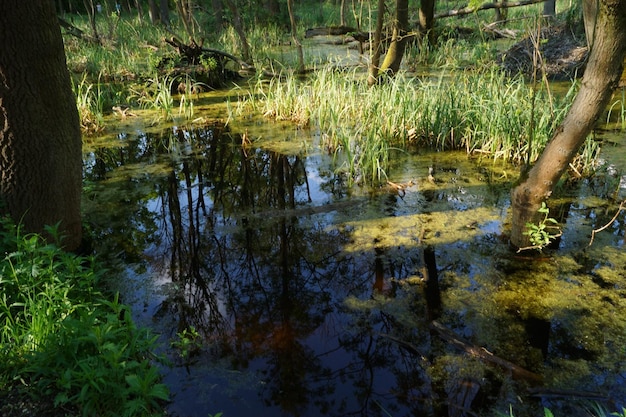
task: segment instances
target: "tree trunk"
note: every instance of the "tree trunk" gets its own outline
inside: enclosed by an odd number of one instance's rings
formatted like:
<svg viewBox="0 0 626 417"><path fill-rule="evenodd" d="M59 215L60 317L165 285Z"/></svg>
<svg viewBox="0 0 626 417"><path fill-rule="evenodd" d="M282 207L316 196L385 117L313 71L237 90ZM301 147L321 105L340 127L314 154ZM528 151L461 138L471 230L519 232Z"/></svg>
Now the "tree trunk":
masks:
<svg viewBox="0 0 626 417"><path fill-rule="evenodd" d="M243 25L243 21L242 20L238 9L232 0L224 0L232 15L232 23L233 27L238 35L240 40L242 51L242 59L248 64L252 64L253 62L250 48Z"/></svg>
<svg viewBox="0 0 626 417"><path fill-rule="evenodd" d="M170 28L170 22L169 7L168 0L160 0L160 5L159 9L160 15L160 20L163 25L167 28Z"/></svg>
<svg viewBox="0 0 626 417"><path fill-rule="evenodd" d="M223 5L222 0L212 0L211 4L216 26L216 32L219 34L224 26L224 20Z"/></svg>
<svg viewBox="0 0 626 417"><path fill-rule="evenodd" d="M375 33L373 42L370 47L371 53L371 58L368 73L368 85L372 86L378 82L379 65L382 52L382 47L381 42L385 8L385 0L378 0L377 20Z"/></svg>
<svg viewBox="0 0 626 417"><path fill-rule="evenodd" d="M160 15L159 8L156 3L155 0L148 0L149 9L148 9L150 20L153 25L156 25L160 20Z"/></svg>
<svg viewBox="0 0 626 417"><path fill-rule="evenodd" d="M598 23L597 18L598 11L599 5L598 0L592 0L588 1L586 0L583 3L583 17L585 32L587 43L588 49L591 50L593 45L595 29Z"/></svg>
<svg viewBox="0 0 626 417"><path fill-rule="evenodd" d="M294 11L293 0L288 0L287 2L291 28L292 39L297 49L298 64L297 73L304 73L305 69L302 45L298 37L297 32L297 28Z"/></svg>
<svg viewBox="0 0 626 417"><path fill-rule="evenodd" d="M497 8L495 10L495 21L498 22L506 22L508 15L508 9L506 8L506 4L506 0L502 0L501 2L505 7ZM497 3L497 0L494 0L494 3Z"/></svg>
<svg viewBox="0 0 626 417"><path fill-rule="evenodd" d="M626 54L626 0L600 0L593 48L581 83L581 87L566 117L525 179L512 192L512 219L511 244L519 248L530 246L529 236L524 235L527 223L538 224L538 210L543 202L550 196L557 182L575 156L579 148L584 142L599 117L605 110L614 89L617 85L621 75L623 61ZM583 0L585 4L596 0Z"/></svg>
<svg viewBox="0 0 626 417"><path fill-rule="evenodd" d="M93 0L84 0L83 2L87 12L90 25L92 32L92 37L96 43L100 43L100 40L96 24L96 8L94 4Z"/></svg>
<svg viewBox="0 0 626 417"><path fill-rule="evenodd" d="M137 11L137 17L139 22L141 22L143 19L143 7L140 0L134 0Z"/></svg>
<svg viewBox="0 0 626 417"><path fill-rule="evenodd" d="M392 39L391 43L379 72L379 74L385 74L391 76L398 72L402 61L407 41L408 21L408 0L396 0L396 20L393 29Z"/></svg>
<svg viewBox="0 0 626 417"><path fill-rule="evenodd" d="M45 226L60 223L60 232L67 237L63 242L66 249L73 250L79 247L82 237L80 206L82 182L82 141L78 115L65 58L63 42L53 2L41 1L3 0L0 5L0 196L3 205L2 210L13 218L15 222L21 222L27 231L45 234Z"/></svg>
<svg viewBox="0 0 626 417"><path fill-rule="evenodd" d="M554 17L556 14L556 0L548 0L544 3L543 8L542 16L546 17Z"/></svg>
<svg viewBox="0 0 626 417"><path fill-rule="evenodd" d="M419 18L420 28L426 35L430 45L434 45L435 41L434 26L435 17L434 19L435 0L420 0Z"/></svg>

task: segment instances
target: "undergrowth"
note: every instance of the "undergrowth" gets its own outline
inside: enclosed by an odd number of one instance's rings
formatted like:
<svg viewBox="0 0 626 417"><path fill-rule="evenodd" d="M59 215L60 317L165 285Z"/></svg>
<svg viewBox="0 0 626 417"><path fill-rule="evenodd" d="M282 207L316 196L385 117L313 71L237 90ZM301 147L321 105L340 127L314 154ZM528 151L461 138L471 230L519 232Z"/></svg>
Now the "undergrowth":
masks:
<svg viewBox="0 0 626 417"><path fill-rule="evenodd" d="M19 387L35 398L52 398L55 406L76 410L77 415L106 417L111 416L162 416L162 403L169 398L167 388L159 382L160 376L152 361L157 360L152 353L157 338L133 323L128 309L115 297L109 297L98 290L99 281L104 272L92 257L78 256L64 251L35 234L26 234L7 219L0 220L0 241L4 255L0 263L0 390L7 391ZM49 232L56 237L56 228L50 228Z"/></svg>

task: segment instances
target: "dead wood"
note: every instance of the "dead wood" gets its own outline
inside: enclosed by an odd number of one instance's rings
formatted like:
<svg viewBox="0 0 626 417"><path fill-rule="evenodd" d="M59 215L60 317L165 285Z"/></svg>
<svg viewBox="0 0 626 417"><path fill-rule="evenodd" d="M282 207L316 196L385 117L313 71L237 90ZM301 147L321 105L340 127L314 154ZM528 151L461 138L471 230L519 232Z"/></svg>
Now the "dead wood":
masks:
<svg viewBox="0 0 626 417"><path fill-rule="evenodd" d="M60 17L57 17L57 18L59 22L60 26L66 29L70 35L74 36L80 39L84 39L85 33L80 29Z"/></svg>
<svg viewBox="0 0 626 417"><path fill-rule="evenodd" d="M316 36L334 36L349 35L353 37L356 41L362 42L366 42L370 39L370 34L366 32L359 31L358 29L346 26L332 26L328 27L324 27L312 28L306 30L305 34L305 38L310 38Z"/></svg>
<svg viewBox="0 0 626 417"><path fill-rule="evenodd" d="M510 372L515 379L520 379L535 384L542 383L543 379L541 375L534 373L523 368L495 355L484 348L476 346L464 340L458 336L451 330L436 321L432 321L429 327L433 330L445 341L459 349L464 351L472 356L484 361L498 366Z"/></svg>
<svg viewBox="0 0 626 417"><path fill-rule="evenodd" d="M486 3L478 7L474 8L470 7L466 7L459 9L454 10L450 10L446 12L435 15L435 19L457 16L465 15L470 14L477 11L489 9L499 9L517 7L529 5L544 2L547 0L520 0L522 1L495 3Z"/></svg>
<svg viewBox="0 0 626 417"><path fill-rule="evenodd" d="M177 49L180 55L188 59L189 62L194 65L199 64L202 56L205 53L218 55L230 60L239 65L240 69L249 72L254 72L255 68L241 59L227 52L211 48L205 48L197 44L193 39L189 45L185 44L173 36L171 39L164 39L164 41Z"/></svg>
<svg viewBox="0 0 626 417"><path fill-rule="evenodd" d="M609 400L609 398L606 394L599 392L585 391L562 389L556 389L537 387L528 389L529 394L534 397L547 398L560 398L583 399L597 401L602 401Z"/></svg>

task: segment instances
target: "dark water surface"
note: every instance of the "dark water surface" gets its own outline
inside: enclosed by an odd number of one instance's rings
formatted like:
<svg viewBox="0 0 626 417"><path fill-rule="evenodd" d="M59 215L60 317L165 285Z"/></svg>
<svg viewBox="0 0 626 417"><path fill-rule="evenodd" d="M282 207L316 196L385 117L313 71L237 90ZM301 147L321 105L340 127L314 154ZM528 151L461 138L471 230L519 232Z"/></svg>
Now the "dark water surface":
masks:
<svg viewBox="0 0 626 417"><path fill-rule="evenodd" d="M543 406L560 415L581 415L588 404L600 404L613 412L626 405L626 257L624 253L625 213L609 223L626 194L624 147L616 142L602 171L591 180L564 188L564 198L555 199L551 214L565 225L559 252L547 251L541 259L530 262L507 248L509 189L517 175L515 168L467 157L464 153L398 153L389 179L394 183L377 189L347 188L337 168L342 163L316 150L316 133L282 128L275 138L251 137L253 145L241 146L250 138L219 124L190 128L175 127L152 133L125 126L113 137L92 140L85 150L85 218L90 222L97 251L123 270L113 280L138 321L161 335L162 347L173 365L162 369L172 393L169 415L196 417L222 412L224 416L337 416L494 415L493 409L508 415L543 415ZM591 230L611 224L588 248ZM432 166L436 181L427 179Z"/></svg>

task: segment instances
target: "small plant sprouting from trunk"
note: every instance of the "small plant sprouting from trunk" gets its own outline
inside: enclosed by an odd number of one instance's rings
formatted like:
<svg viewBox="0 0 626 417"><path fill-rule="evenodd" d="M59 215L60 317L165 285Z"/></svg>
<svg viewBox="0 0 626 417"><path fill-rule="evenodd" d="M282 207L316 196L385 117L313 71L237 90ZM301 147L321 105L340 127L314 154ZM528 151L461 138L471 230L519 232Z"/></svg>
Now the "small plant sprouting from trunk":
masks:
<svg viewBox="0 0 626 417"><path fill-rule="evenodd" d="M556 219L549 217L549 209L544 201L538 212L544 215L544 216L538 224L526 223L526 230L523 234L528 236L532 246L522 248L518 248L518 252L525 250L530 250L534 249L540 252L549 245L553 240L562 235L562 233L559 227Z"/></svg>

